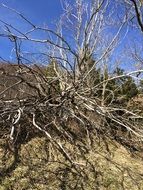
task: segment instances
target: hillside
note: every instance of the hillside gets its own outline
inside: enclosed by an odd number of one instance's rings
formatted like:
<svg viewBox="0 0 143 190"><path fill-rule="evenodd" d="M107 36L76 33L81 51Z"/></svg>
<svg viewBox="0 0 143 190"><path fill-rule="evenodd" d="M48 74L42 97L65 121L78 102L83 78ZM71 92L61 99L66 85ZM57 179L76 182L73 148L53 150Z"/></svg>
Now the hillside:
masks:
<svg viewBox="0 0 143 190"><path fill-rule="evenodd" d="M108 102L103 106L102 98L101 94L84 94L84 100L82 99L84 90L80 83L76 94L73 87L66 90L60 89L59 82L53 80L53 75L50 79L50 73L46 73L46 68L40 68L39 66L29 67L22 65L1 65L1 91L0 112L1 118L0 122L1 126L0 133L0 190L7 190L11 189L24 190L48 189L55 190L81 189L90 190L109 190L124 189L126 190L143 189L143 169L142 165L143 159L143 154L142 141L140 137L142 134L141 129L143 124L142 120L143 106L142 95L140 94L129 99L124 99L122 107L114 96L114 101L110 100L112 104ZM20 79L20 83L16 84Z"/></svg>
<svg viewBox="0 0 143 190"><path fill-rule="evenodd" d="M15 167L12 163L14 158L11 152L5 151L3 148L5 142L1 142L0 155L0 167L2 171L9 170L8 174L4 175L1 180L0 190L16 189L19 190L47 190L74 189L79 190L83 189L88 190L93 190L97 189L102 190L121 190L123 189L128 190L143 189L143 154L137 155L134 151L132 154L119 144L113 141L99 139L95 139L93 145L88 150L84 149L84 145L80 149L65 141L61 142L64 146L68 150L70 154L76 161L75 165L73 165L66 160L61 153L51 147L50 141L49 143L46 138L38 138L34 138L27 143L21 146L21 149L19 153L19 161ZM12 170L12 164L14 168Z"/></svg>
<svg viewBox="0 0 143 190"><path fill-rule="evenodd" d="M142 38L143 26L143 4L138 0L113 1L109 0L73 0L36 1L32 0L26 1L8 1L1 0L0 7L0 119L0 190L143 190L143 52Z"/></svg>

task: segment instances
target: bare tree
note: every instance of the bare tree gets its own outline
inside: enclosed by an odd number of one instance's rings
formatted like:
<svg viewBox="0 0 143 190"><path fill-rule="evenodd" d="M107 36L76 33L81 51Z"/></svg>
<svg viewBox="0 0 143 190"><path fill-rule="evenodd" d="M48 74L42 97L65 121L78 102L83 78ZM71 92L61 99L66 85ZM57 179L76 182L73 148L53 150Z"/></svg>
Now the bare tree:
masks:
<svg viewBox="0 0 143 190"><path fill-rule="evenodd" d="M111 8L112 1L104 0L91 1L89 4L81 0L76 0L72 6L68 3L63 1L62 5L64 12L57 25L57 31L52 30L47 27L36 26L23 15L17 11L3 4L0 5L16 14L29 25L30 30L24 32L3 20L0 21L4 29L0 32L0 37L9 39L14 46L14 52L16 56L16 65L11 64L8 70L3 64L0 69L1 73L1 78L5 78L5 82L2 86L0 93L0 122L1 128L0 132L1 138L9 137L16 150L20 147L20 144L27 140L33 135L33 131L41 133L45 135L53 146L64 156L76 171L82 175L82 166L74 160L74 155L70 155L63 145L63 140L67 140L76 146L77 141L84 142L85 149L90 149L95 134L103 137L107 136L115 139L131 149L140 149L139 141L142 143L143 134L142 125L138 125L135 120L143 119L141 115L136 110L132 111L126 107L114 104L115 97L114 91L107 88L109 82L129 76L133 77L137 74L143 71L142 69L115 76L111 75L107 76L105 71L108 67L109 59L115 48L119 45L122 40L122 30L130 18L125 13L122 17L122 21L118 18L114 9L117 6ZM36 55L40 55L43 59L47 59L49 63L52 62L54 72L54 76L47 75L45 67L43 68L37 65L31 65L35 63L34 53L29 55L23 52L20 45L25 42L37 44L44 45L44 51L40 50ZM93 82L95 79L94 72L100 67L103 78L97 83ZM31 37L37 31L46 33L47 37L42 39ZM139 14L138 13L139 9L135 1L133 1L140 27L143 25ZM107 29L114 26L116 32L111 32L111 36L107 36ZM110 102L106 103L106 92L110 98ZM49 88L54 90L54 95L49 93ZM7 84L8 79L12 82ZM68 37L64 34L68 32ZM13 93L8 96L8 92ZM29 67L26 63L31 64ZM102 92L100 97L99 92ZM56 86L57 82L59 86Z"/></svg>
<svg viewBox="0 0 143 190"><path fill-rule="evenodd" d="M132 20L130 21L136 20L135 22L135 26L137 24L140 29L141 32L143 32L143 19L142 21L143 17L142 18L143 14L142 16L143 3L142 0L126 0L124 1L126 6L127 10L131 10L129 11L131 14L130 20Z"/></svg>

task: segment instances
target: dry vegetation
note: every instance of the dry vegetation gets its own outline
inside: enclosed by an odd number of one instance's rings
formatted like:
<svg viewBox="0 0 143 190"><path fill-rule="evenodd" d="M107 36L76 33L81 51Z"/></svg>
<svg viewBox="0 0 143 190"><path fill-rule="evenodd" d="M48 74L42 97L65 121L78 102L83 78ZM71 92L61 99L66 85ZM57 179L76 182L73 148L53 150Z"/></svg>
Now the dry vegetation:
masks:
<svg viewBox="0 0 143 190"><path fill-rule="evenodd" d="M19 155L19 161L15 169L5 176L1 182L0 189L4 190L11 189L19 189L17 190L26 189L30 190L35 189L47 189L51 190L66 189L85 189L89 190L96 189L104 190L129 189L133 190L136 189L143 189L143 174L142 159L136 155L132 155L122 146L116 142L107 140L103 142L103 139L97 139L93 142L93 146L87 150L81 142L76 142L77 146L73 145L66 141L62 141L62 144L76 163L76 166L69 163L61 153L61 152L54 149L51 143L45 138L33 138L32 140L22 146ZM1 147L1 162L0 166L2 170L10 168L12 163L14 159L13 154L8 151L7 154ZM80 145L80 149L78 148Z"/></svg>
<svg viewBox="0 0 143 190"><path fill-rule="evenodd" d="M141 104L142 98L136 96L139 92L133 78L137 79L136 75L140 75L143 71L140 69L126 73L118 69L118 72L109 74L107 67L110 55L115 48L120 42L119 36L125 24L129 22L132 15L122 14L122 22L116 17L117 28L116 32L109 41L106 41L102 32L106 24L111 24L112 28L115 24L113 17L113 12L107 16L110 1L101 1L93 2L92 6L78 0L72 8L67 2L64 6L64 13L58 25L57 31L50 30L49 28L40 27L36 26L28 20L20 13L4 5L3 7L15 13L30 26L30 30L26 32L21 31L8 23L1 21L5 26L5 30L0 35L9 39L13 43L16 57L16 64L12 64L5 61L0 66L0 185L0 190L18 189L29 190L37 189L66 190L74 189L93 190L113 190L117 189L126 190L143 189L143 168L142 164L143 156L143 112ZM40 52L40 55L46 57L49 66L44 67L34 64L32 57L29 59L22 53L21 44L25 41L44 44L48 50L45 54ZM72 24L76 28L70 33L74 42L71 44L64 36L61 28L70 30ZM37 31L46 32L48 39L32 39L32 34ZM95 59L94 55L96 52L100 54ZM134 8L129 4L126 8Z"/></svg>

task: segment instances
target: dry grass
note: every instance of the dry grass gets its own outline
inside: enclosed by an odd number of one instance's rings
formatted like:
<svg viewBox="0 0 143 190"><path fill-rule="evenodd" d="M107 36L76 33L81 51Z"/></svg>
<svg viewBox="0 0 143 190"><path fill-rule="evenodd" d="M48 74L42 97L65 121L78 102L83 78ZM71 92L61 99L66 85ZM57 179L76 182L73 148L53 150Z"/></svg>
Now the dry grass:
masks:
<svg viewBox="0 0 143 190"><path fill-rule="evenodd" d="M100 141L96 139L93 144L89 151L79 149L71 144L64 142L62 142L65 148L78 164L77 165L76 169L65 159L63 155L51 146L51 144L44 138L34 138L26 144L21 146L20 157L20 161L16 168L2 179L0 187L0 190L7 190L11 189L24 190L42 190L58 190L63 189L67 190L74 189L97 190L95 189L106 190L115 190L119 189L128 190L143 189L143 170L142 159L143 158L131 155L125 148L118 144L114 142L110 141ZM12 153L9 153L4 156L3 148L1 148L1 157L0 168L8 167L11 163L13 159ZM79 171L81 172L82 176L77 172Z"/></svg>

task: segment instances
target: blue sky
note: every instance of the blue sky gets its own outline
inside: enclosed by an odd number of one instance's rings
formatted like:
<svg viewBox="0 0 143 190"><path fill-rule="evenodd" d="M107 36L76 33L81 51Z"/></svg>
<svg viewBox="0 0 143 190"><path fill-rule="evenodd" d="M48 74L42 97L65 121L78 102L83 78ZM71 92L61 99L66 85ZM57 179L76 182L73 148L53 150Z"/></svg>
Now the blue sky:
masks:
<svg viewBox="0 0 143 190"><path fill-rule="evenodd" d="M56 22L60 17L62 13L62 9L61 2L60 0L0 0L0 4L3 3L9 7L16 9L18 11L23 14L34 24L42 26L45 24L48 25L49 28L53 29ZM143 37L139 30L134 29L130 28L128 34L120 46L116 50L113 57L112 58L113 63L115 61L114 60L118 59L124 50L124 47L128 48L127 49L131 47L133 43L140 46L140 42L142 41ZM23 21L15 14L8 10L0 6L0 19L10 23L11 24L16 27L23 31L27 31L28 28L29 30L29 25L28 25ZM0 56L8 60L13 60L13 45L8 39L0 37ZM35 48L33 43L26 43L22 46L29 51L33 50ZM131 58L125 55L125 59L123 61L123 67L129 69L130 66L127 65L126 62L129 62L129 58ZM44 37L40 34L37 34L39 38ZM71 0L72 3L76 0ZM108 32L113 32L113 29ZM2 27L0 30L1 31ZM69 35L68 33L67 36Z"/></svg>
<svg viewBox="0 0 143 190"><path fill-rule="evenodd" d="M15 9L22 13L33 22L34 22L37 24L41 24L41 20L44 24L44 22L50 23L52 21L53 21L59 17L62 12L62 10L60 0L0 0L0 3L3 3L10 7ZM4 13L3 17L7 17L8 15L7 16L8 11L1 8L2 13ZM12 14L9 12L10 15L9 16Z"/></svg>
<svg viewBox="0 0 143 190"><path fill-rule="evenodd" d="M59 18L62 13L62 9L60 0L0 0L0 4L3 3L9 7L13 8L20 12L21 13L33 23L41 26L45 24L47 25L51 28L53 28L54 25ZM26 24L20 19L19 19L17 15L6 9L1 6L0 7L0 19L1 19L15 26L21 30L21 29L26 31L27 30L29 26ZM11 59L11 55L12 46L11 42L7 39L1 38L0 36L0 56L4 57L6 59Z"/></svg>

